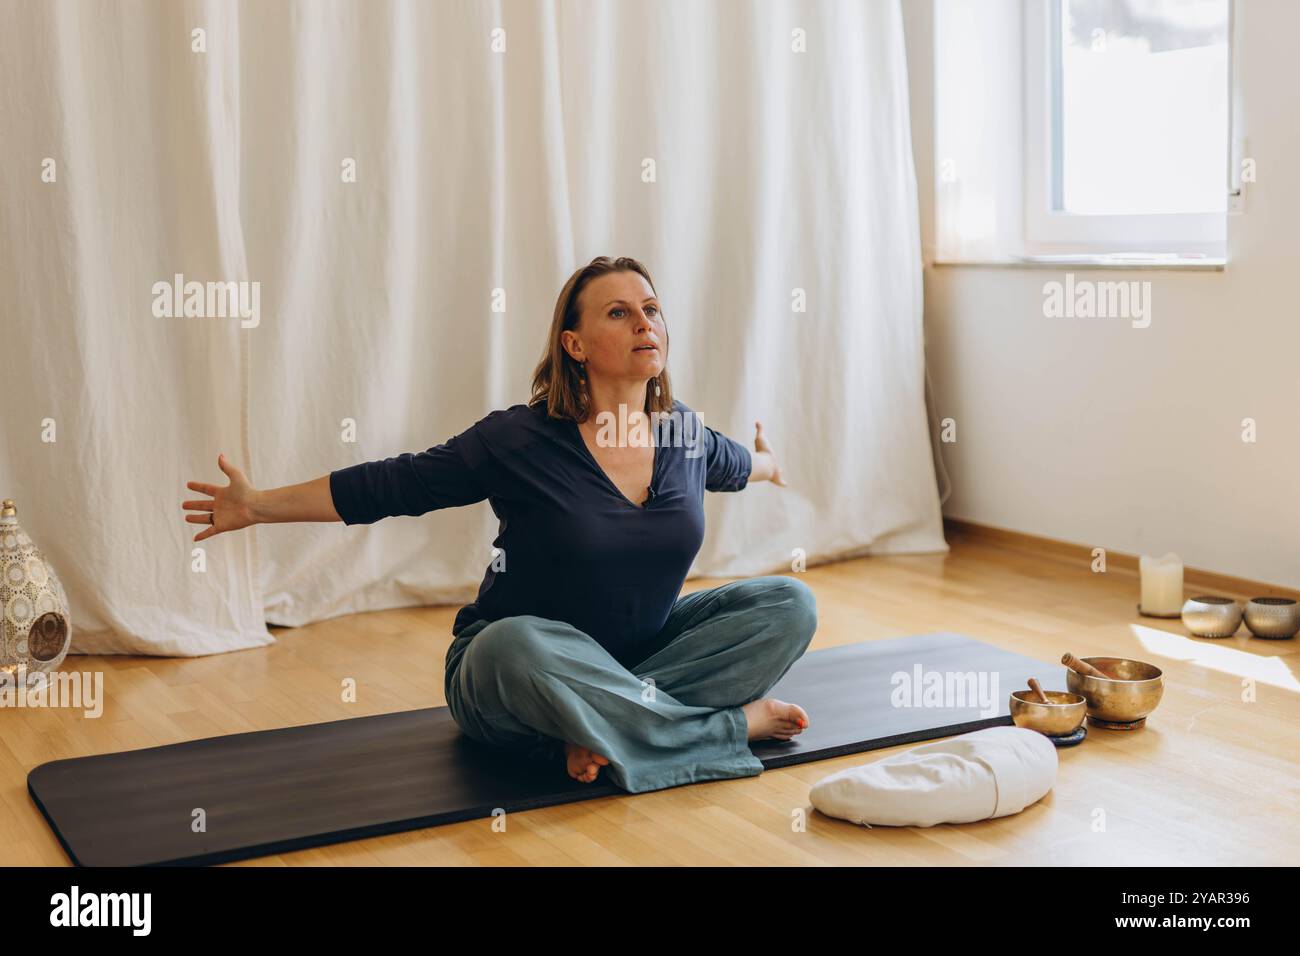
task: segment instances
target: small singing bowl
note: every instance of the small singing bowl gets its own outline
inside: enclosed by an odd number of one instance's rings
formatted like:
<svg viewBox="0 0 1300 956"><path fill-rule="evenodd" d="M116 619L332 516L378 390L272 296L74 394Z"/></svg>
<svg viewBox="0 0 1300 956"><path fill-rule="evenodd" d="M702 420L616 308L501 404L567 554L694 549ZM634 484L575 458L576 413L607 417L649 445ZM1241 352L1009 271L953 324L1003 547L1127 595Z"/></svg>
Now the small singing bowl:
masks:
<svg viewBox="0 0 1300 956"><path fill-rule="evenodd" d="M1069 691L1083 695L1087 700L1087 716L1093 720L1116 724L1134 724L1144 720L1158 705L1163 693L1162 670L1154 665L1136 660L1106 657L1090 657L1081 659L1114 677L1100 678L1082 675L1071 669L1066 669L1066 681Z"/></svg>
<svg viewBox="0 0 1300 956"><path fill-rule="evenodd" d="M1244 612L1245 623L1254 636L1261 638L1282 639L1293 637L1300 629L1300 606L1294 599L1277 597L1255 597L1247 603Z"/></svg>
<svg viewBox="0 0 1300 956"><path fill-rule="evenodd" d="M1231 636L1236 633L1242 621L1242 610L1234 599L1222 596L1202 595L1188 599L1183 606L1181 614L1183 623L1194 636L1205 638L1218 638Z"/></svg>
<svg viewBox="0 0 1300 956"><path fill-rule="evenodd" d="M1010 714L1016 726L1037 731L1049 736L1062 736L1072 733L1082 725L1086 715L1087 701L1081 694L1058 691L1043 691L1049 702L1045 704L1037 701L1034 692L1026 689L1012 692L1009 703Z"/></svg>

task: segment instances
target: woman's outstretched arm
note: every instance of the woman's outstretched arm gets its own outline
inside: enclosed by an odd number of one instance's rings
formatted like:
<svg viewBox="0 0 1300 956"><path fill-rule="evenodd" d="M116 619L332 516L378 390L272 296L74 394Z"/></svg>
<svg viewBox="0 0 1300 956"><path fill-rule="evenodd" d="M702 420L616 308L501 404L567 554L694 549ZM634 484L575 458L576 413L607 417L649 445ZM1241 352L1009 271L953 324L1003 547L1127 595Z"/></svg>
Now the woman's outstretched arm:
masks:
<svg viewBox="0 0 1300 956"><path fill-rule="evenodd" d="M252 509L259 523L290 522L329 522L342 520L334 505L330 482L330 474L294 485L253 492Z"/></svg>
<svg viewBox="0 0 1300 956"><path fill-rule="evenodd" d="M198 513L186 515L186 521L204 527L192 540L196 542L220 533L237 530L259 523L288 522L325 522L342 520L335 508L328 474L303 483L266 490L254 489L241 470L230 464L223 455L219 455L218 466L231 480L226 487L193 481L187 483L187 488L211 496L206 500L187 500L182 503L183 508Z"/></svg>

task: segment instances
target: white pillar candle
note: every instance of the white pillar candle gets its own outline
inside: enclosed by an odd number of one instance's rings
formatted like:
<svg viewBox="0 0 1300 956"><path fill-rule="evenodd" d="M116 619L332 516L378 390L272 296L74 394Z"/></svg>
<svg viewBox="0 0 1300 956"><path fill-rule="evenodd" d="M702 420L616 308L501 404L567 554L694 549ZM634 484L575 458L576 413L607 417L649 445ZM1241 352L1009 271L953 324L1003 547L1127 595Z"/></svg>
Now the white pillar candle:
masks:
<svg viewBox="0 0 1300 956"><path fill-rule="evenodd" d="M1144 555L1140 556L1140 607L1142 612L1155 615L1180 613L1184 602L1183 593L1183 566L1178 556L1172 552L1160 558Z"/></svg>

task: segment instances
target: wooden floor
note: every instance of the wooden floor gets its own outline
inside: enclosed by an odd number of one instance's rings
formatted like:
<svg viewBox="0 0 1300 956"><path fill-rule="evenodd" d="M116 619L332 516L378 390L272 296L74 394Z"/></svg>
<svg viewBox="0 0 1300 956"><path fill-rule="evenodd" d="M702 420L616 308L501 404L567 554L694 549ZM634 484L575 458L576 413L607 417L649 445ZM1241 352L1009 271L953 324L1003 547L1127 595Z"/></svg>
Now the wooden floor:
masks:
<svg viewBox="0 0 1300 956"><path fill-rule="evenodd" d="M1125 733L1092 729L1083 746L1062 750L1056 789L1022 813L994 821L923 829L866 828L820 815L808 804L808 789L820 777L903 748L816 762L745 778L588 801L511 815L504 833L484 819L260 859L234 865L643 865L1290 864L1300 857L1300 687L1296 642L1249 639L1189 639L1180 622L1136 617L1137 581L1130 572L1093 573L1087 563L958 534L948 555L865 558L817 567L802 574L819 599L819 629L811 649L940 630L954 630L1048 662L1065 652L1140 658L1165 669L1165 697L1144 731ZM277 646L204 658L73 657L64 669L106 671L104 716L88 720L77 710L29 709L0 712L0 865L67 865L67 859L25 789L26 772L42 762L246 731L442 705L442 664L456 607L359 614L297 629L276 629ZM342 703L339 686L346 676L357 679L359 702ZM723 584L724 580L688 581L686 591ZM1244 682L1253 682L1255 701L1242 702ZM806 830L791 824L806 815Z"/></svg>

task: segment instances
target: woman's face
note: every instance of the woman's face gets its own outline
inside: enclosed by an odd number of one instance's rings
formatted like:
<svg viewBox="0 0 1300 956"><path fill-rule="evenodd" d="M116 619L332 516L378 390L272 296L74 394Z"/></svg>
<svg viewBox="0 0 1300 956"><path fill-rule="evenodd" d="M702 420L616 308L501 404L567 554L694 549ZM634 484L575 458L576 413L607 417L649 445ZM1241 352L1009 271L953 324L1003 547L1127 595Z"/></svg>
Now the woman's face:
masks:
<svg viewBox="0 0 1300 956"><path fill-rule="evenodd" d="M666 365L667 337L657 298L645 278L633 270L604 274L589 282L579 296L580 318L575 330L563 331L564 344L570 355L579 362L586 361L586 374L600 378L646 381L660 374ZM641 348L648 344L655 345L653 349Z"/></svg>

